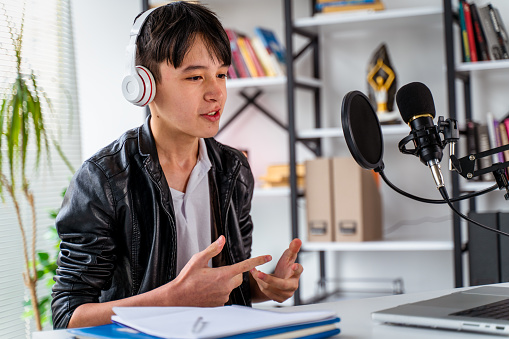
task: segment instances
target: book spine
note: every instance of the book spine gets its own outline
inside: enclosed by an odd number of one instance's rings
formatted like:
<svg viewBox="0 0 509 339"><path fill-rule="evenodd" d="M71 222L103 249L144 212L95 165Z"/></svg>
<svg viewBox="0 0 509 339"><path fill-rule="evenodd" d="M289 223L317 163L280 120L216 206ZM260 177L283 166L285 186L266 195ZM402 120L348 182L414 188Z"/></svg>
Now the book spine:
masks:
<svg viewBox="0 0 509 339"><path fill-rule="evenodd" d="M499 51L496 35L494 30L490 18L488 5L483 7L479 7L478 10L481 25L485 34L488 52L491 60L497 60L501 58Z"/></svg>
<svg viewBox="0 0 509 339"><path fill-rule="evenodd" d="M502 146L507 145L509 144L509 137L507 133L508 133L506 128L505 121L504 121L500 123L498 127ZM509 161L509 150L507 150L503 152L503 157L504 161Z"/></svg>
<svg viewBox="0 0 509 339"><path fill-rule="evenodd" d="M469 62L471 61L470 54L470 50L468 41L468 37L466 27L464 8L463 3L465 2L462 0L460 0L460 3L458 11L459 12L460 26L461 37L463 54L463 61L465 62Z"/></svg>
<svg viewBox="0 0 509 339"><path fill-rule="evenodd" d="M478 149L478 152L486 151L490 149L490 144L489 140L488 127L486 124L479 124L477 127ZM479 159L478 165L478 169L484 169L492 165L489 157L484 157ZM485 174L481 176L481 181L489 181L490 179L489 174Z"/></svg>
<svg viewBox="0 0 509 339"><path fill-rule="evenodd" d="M488 132L490 147L492 149L497 147L500 146L500 141L499 130L498 128L499 122L490 111L487 114L487 124ZM495 163L500 162L501 160L499 156L503 156L501 155L503 154L499 153L497 154L493 154L492 157L492 162ZM503 158L502 161L503 163Z"/></svg>
<svg viewBox="0 0 509 339"><path fill-rule="evenodd" d="M342 11L352 11L363 10L374 11L381 10L385 9L384 4L379 1L377 1L377 2L365 4L361 4L345 6L326 6L321 9L322 14L323 13L328 13Z"/></svg>
<svg viewBox="0 0 509 339"><path fill-rule="evenodd" d="M259 75L254 64L254 62L251 58L248 51L246 46L245 37L243 36L238 36L237 41L237 43L243 59L252 78L253 77L259 77Z"/></svg>
<svg viewBox="0 0 509 339"><path fill-rule="evenodd" d="M279 41L276 37L273 31L264 29L259 27L255 27L255 33L260 39L266 48L273 54L277 57L278 61L281 65L285 65L286 61L285 52L283 47Z"/></svg>
<svg viewBox="0 0 509 339"><path fill-rule="evenodd" d="M363 3L372 3L379 0L316 0L317 5L318 4L329 3L333 2L336 3L340 3L345 5Z"/></svg>
<svg viewBox="0 0 509 339"><path fill-rule="evenodd" d="M252 45L251 40L247 35L244 39L246 48L248 52L249 55L253 61L256 71L260 77L263 77L267 75L264 70L258 57Z"/></svg>
<svg viewBox="0 0 509 339"><path fill-rule="evenodd" d="M358 5L366 5L373 4L378 1L374 0L354 0L350 1L335 1L317 2L316 6L315 6L318 11L322 11L325 7L335 6L333 7L346 7Z"/></svg>
<svg viewBox="0 0 509 339"><path fill-rule="evenodd" d="M230 45L232 54L232 64L236 71L239 77L242 78L251 77L245 65L239 50L237 42L237 35L233 30L229 29L225 29L226 32L230 41Z"/></svg>
<svg viewBox="0 0 509 339"><path fill-rule="evenodd" d="M463 4L464 11L465 23L469 45L470 57L472 62L474 62L478 61L474 32L473 28L471 12L470 7L470 5L465 1Z"/></svg>
<svg viewBox="0 0 509 339"><path fill-rule="evenodd" d="M507 33L504 26L500 16L498 10L494 8L490 3L488 6L490 17L497 39L501 53L501 59L509 59L509 50L508 52L509 47Z"/></svg>
<svg viewBox="0 0 509 339"><path fill-rule="evenodd" d="M228 69L227 76L230 79L237 79L238 77L238 76L233 65L234 64L231 64Z"/></svg>
<svg viewBox="0 0 509 339"><path fill-rule="evenodd" d="M479 60L485 61L490 60L486 38L481 22L479 15L478 9L475 3L471 3L470 6L474 31L476 39L477 52Z"/></svg>
<svg viewBox="0 0 509 339"><path fill-rule="evenodd" d="M263 68L266 75L266 76L273 77L278 75L276 71L273 67L273 64L271 60L267 50L263 45L259 38L256 36L251 39L251 44Z"/></svg>

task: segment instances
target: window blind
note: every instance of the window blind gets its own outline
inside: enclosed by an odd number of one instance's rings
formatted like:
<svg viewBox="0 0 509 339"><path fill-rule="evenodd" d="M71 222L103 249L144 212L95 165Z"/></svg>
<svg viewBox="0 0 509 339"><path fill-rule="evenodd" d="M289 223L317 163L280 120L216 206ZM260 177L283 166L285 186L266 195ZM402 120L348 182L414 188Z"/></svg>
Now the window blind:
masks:
<svg viewBox="0 0 509 339"><path fill-rule="evenodd" d="M45 119L45 125L48 135L57 140L70 163L76 168L81 163L78 107L70 0L0 0L0 95L4 98L16 76L16 60L10 33L19 34L22 16L24 11L24 23L22 57L22 72L29 75L32 69L38 81L38 87L51 102L51 106L42 99L42 108ZM22 319L24 297L28 296L22 277L24 263L20 231L12 203L8 195L4 194L5 202L0 202L0 272L0 338L27 338L35 328L32 323ZM50 155L42 154L39 170L35 172L35 146L31 143L27 160L27 173L35 199L37 222L37 251L53 251L54 243L45 237L54 220L50 216L50 211L58 209L62 202L61 192L67 187L73 173L61 159L54 148L50 146ZM29 241L31 234L31 220L30 207L19 194L22 215ZM38 298L50 294L49 289L44 282L38 282ZM0 151L6 153L4 142Z"/></svg>

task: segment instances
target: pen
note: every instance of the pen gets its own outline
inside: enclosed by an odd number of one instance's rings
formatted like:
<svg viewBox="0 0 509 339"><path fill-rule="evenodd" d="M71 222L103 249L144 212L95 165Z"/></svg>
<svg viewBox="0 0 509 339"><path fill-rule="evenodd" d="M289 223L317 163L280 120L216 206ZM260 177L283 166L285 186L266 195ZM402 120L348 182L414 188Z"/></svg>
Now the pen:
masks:
<svg viewBox="0 0 509 339"><path fill-rule="evenodd" d="M192 332L194 333L198 333L203 330L207 322L206 323L203 319L203 317L199 316L201 317L198 317L194 324L192 328Z"/></svg>

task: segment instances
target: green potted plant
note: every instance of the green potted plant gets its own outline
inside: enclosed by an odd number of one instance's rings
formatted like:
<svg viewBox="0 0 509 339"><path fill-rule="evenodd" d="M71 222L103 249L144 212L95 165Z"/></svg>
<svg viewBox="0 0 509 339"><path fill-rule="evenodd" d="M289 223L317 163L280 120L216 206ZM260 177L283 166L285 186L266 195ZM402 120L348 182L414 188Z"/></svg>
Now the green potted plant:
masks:
<svg viewBox="0 0 509 339"><path fill-rule="evenodd" d="M24 14L23 14L20 29L16 33L12 23L9 27L16 61L15 79L10 85L9 89L4 93L0 103L0 195L4 202L7 195L12 201L17 218L22 240L22 247L24 259L23 281L29 291L33 314L37 330L42 330L41 318L39 310L40 303L38 299L36 285L42 273L37 268L37 263L46 258L36 251L36 237L37 225L35 205L35 198L30 186L30 181L26 171L27 157L35 157L35 168L38 170L41 156L44 152L49 159L51 148L56 151L73 173L72 167L64 155L57 141L51 137L45 127L45 109L52 110L50 101L39 87L34 70L22 71L22 54ZM30 207L31 218L27 226L21 216L20 203L23 198ZM36 150L30 151L28 146L32 142ZM5 14L6 20L10 19ZM30 231L32 236L27 236Z"/></svg>

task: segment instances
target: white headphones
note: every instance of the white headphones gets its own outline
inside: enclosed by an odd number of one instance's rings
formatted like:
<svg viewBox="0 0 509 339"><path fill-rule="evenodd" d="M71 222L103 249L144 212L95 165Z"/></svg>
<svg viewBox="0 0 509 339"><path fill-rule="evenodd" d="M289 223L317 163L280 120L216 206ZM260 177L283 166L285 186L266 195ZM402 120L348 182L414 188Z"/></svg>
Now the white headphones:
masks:
<svg viewBox="0 0 509 339"><path fill-rule="evenodd" d="M153 76L147 68L139 65L135 65L136 61L137 39L143 25L149 15L155 8L153 8L144 12L136 21L131 30L129 44L126 49L126 56L127 60L125 76L122 82L122 91L125 98L130 102L138 106L145 106L151 102L154 98L156 93L156 84Z"/></svg>

